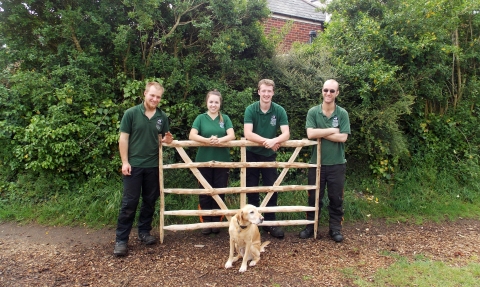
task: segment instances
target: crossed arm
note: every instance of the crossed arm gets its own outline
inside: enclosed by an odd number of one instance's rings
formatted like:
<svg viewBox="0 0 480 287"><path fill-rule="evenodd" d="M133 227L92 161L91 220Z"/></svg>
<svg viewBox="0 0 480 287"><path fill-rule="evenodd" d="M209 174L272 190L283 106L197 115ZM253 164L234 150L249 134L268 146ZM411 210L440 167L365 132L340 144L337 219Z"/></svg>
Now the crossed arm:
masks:
<svg viewBox="0 0 480 287"><path fill-rule="evenodd" d="M329 140L333 142L345 142L348 138L348 134L344 133L340 133L340 132L339 128L324 128L326 129L318 128L307 128L307 137L310 139L316 139L323 138Z"/></svg>

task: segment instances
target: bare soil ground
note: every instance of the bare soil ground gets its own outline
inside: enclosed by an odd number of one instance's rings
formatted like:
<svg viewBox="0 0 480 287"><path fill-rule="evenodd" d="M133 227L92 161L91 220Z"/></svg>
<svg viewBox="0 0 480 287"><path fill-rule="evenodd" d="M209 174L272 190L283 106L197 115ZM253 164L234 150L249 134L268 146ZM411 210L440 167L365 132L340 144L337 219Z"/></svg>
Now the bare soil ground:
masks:
<svg viewBox="0 0 480 287"><path fill-rule="evenodd" d="M14 223L0 223L0 286L354 286L355 275L370 281L378 269L387 267L395 261L395 255L413 259L420 255L433 260L443 261L453 266L463 266L470 262L480 262L480 220L461 220L455 222L427 223L422 225L398 224L386 224L381 221L344 226L344 243L335 243L326 236L327 231L324 227L319 230L320 238L303 240L298 238L299 227L293 232L287 232L283 240L273 239L267 234L262 234L262 241L272 240L256 267L249 267L245 273L239 273L240 262L235 263L233 269L224 269L229 250L228 233L225 228L216 236L204 236L198 231L166 232L164 243L146 247L137 241L135 232L131 234L128 257L118 258L113 256L114 229L91 230L79 227L47 227L35 225L18 225ZM158 229L154 234L158 236Z"/></svg>

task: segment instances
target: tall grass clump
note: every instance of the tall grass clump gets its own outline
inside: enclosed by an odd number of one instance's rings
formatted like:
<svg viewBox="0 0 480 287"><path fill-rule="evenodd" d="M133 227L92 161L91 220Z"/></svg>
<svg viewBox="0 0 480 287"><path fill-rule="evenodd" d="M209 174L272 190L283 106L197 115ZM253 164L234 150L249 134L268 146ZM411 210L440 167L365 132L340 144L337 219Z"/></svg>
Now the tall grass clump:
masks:
<svg viewBox="0 0 480 287"><path fill-rule="evenodd" d="M370 218L383 218L394 221L414 220L418 222L426 219L436 221L456 219L460 217L467 217L478 218L480 214L480 184L478 178L480 168L474 157L471 161L459 162L451 168L444 168L433 163L431 158L423 157L420 164L413 164L407 169L396 172L393 180L388 181L376 179L366 179L352 180L356 174L351 175L348 186L354 196L354 200L350 202L346 199L346 205L358 206L360 216L368 213ZM346 211L352 210L346 207Z"/></svg>
<svg viewBox="0 0 480 287"><path fill-rule="evenodd" d="M43 204L38 212L38 216L37 221L43 224L74 225L87 225L91 227L98 228L105 226L109 226L116 222L121 201L122 195L122 182L120 176L116 175L109 178L94 178L86 182L77 189L69 191L67 195L58 193L55 197Z"/></svg>

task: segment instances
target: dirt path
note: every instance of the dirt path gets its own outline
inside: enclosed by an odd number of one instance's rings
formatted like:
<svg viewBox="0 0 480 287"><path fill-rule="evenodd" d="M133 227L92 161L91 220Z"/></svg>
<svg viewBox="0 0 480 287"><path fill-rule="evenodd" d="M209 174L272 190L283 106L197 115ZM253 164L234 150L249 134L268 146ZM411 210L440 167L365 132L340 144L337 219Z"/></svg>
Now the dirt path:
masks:
<svg viewBox="0 0 480 287"><path fill-rule="evenodd" d="M14 223L0 223L0 286L353 286L354 275L368 280L380 268L386 268L395 261L393 254L409 258L421 255L430 259L443 261L459 267L469 262L480 262L480 220L460 220L455 222L429 223L423 225L393 224L387 225L381 222L348 225L344 227L345 242L337 244L326 237L326 229L320 228L321 239L298 240L298 231L286 233L285 239L277 240L263 234L262 239L272 241L256 267L251 267L243 274L238 273L239 263L234 264L234 268L227 270L223 268L228 256L228 236L226 228L218 236L202 236L199 231L167 232L164 243L148 247L141 244L136 240L136 234L131 235L129 256L122 258L113 257L114 229L91 230L83 228L57 227L46 227L35 225L18 225Z"/></svg>

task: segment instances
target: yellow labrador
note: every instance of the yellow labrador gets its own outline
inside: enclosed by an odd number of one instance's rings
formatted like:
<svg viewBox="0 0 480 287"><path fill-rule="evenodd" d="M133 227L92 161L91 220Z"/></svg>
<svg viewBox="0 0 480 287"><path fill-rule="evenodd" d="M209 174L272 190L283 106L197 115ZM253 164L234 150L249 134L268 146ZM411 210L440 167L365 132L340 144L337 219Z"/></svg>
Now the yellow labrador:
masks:
<svg viewBox="0 0 480 287"><path fill-rule="evenodd" d="M271 241L267 241L262 244L260 234L257 225L263 222L264 217L260 214L255 206L248 204L238 211L230 220L229 228L230 242L230 252L228 260L225 265L225 268L232 268L232 263L238 261L239 258L244 257L239 272L245 272L247 269L247 262L251 260L249 266L255 266L260 259L260 252L264 252L264 247L268 245ZM234 252L236 249L237 255L234 258Z"/></svg>

